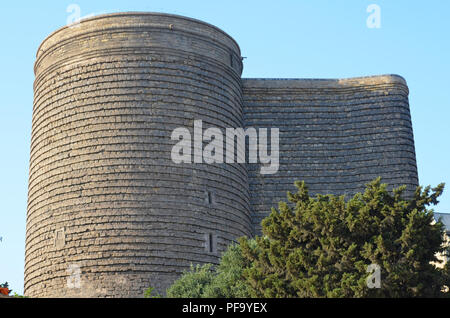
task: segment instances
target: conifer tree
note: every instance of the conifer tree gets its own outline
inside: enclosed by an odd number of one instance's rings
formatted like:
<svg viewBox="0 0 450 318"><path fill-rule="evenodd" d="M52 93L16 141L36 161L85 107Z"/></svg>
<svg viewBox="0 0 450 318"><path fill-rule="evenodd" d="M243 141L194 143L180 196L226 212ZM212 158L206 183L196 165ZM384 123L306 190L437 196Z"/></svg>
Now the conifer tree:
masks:
<svg viewBox="0 0 450 318"><path fill-rule="evenodd" d="M439 263L435 254L444 252L443 240L444 228L441 222L433 223L433 211L426 208L430 205L436 205L445 185L440 184L434 189L418 187L410 200L404 199L405 186L394 189L391 194L378 178L367 185L365 192L357 194L347 202L343 196L325 195L309 196L307 187L304 182L296 182L297 192L293 194L288 191L288 203L281 202L262 223L263 237L256 237L256 247L250 245L246 237L240 240L242 255L250 265L242 272L249 286L251 296L260 297L435 297L449 295L442 290L449 285L448 265L443 269L438 268L431 262ZM377 268L380 280L371 285L372 279L377 280ZM367 272L371 268L375 272Z"/></svg>

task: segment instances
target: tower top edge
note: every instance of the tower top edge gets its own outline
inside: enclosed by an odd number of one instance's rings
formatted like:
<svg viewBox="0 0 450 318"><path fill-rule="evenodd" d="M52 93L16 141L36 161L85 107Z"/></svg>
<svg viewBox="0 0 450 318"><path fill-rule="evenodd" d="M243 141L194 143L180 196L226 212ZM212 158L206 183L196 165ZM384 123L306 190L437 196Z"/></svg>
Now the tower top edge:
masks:
<svg viewBox="0 0 450 318"><path fill-rule="evenodd" d="M383 74L381 75L375 75L358 77L342 78L317 79L313 78L243 78L243 87L249 89L258 89L262 88L279 89L326 88L353 87L387 84L404 86L406 89L408 88L406 80L402 76L395 74Z"/></svg>
<svg viewBox="0 0 450 318"><path fill-rule="evenodd" d="M206 30L210 30L223 37L223 39L228 39L236 52L240 55L241 53L239 45L235 39L217 26L201 20L180 15L160 12L131 11L127 12L118 12L101 14L84 18L82 16L79 22L81 28L75 28L75 29L80 29L87 24L92 23L98 23L102 20L111 19L116 19L119 21L124 18L124 26L126 26L126 19L136 18L136 22L140 22L134 24L137 28L145 26L145 23L148 19L155 18L165 19L167 23L172 22L181 21L202 27ZM65 25L50 33L40 44L36 53L36 58L38 58L41 52L45 51L51 41L57 42L64 37L65 32L72 30L72 25ZM134 26L131 21L128 26ZM168 27L171 24L167 24Z"/></svg>

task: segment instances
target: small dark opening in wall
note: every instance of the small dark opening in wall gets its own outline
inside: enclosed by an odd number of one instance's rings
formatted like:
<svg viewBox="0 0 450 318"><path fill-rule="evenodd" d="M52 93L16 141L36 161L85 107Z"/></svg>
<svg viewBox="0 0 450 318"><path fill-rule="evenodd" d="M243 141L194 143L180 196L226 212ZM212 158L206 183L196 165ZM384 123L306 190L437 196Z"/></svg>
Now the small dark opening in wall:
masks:
<svg viewBox="0 0 450 318"><path fill-rule="evenodd" d="M213 253L213 237L212 233L209 233L209 252L212 253Z"/></svg>
<svg viewBox="0 0 450 318"><path fill-rule="evenodd" d="M207 200L208 204L212 204L212 194L209 190L207 193Z"/></svg>
<svg viewBox="0 0 450 318"><path fill-rule="evenodd" d="M213 233L209 233L205 234L205 250L209 253L216 253L217 249L217 236Z"/></svg>
<svg viewBox="0 0 450 318"><path fill-rule="evenodd" d="M233 55L230 53L230 63L231 67L234 67Z"/></svg>

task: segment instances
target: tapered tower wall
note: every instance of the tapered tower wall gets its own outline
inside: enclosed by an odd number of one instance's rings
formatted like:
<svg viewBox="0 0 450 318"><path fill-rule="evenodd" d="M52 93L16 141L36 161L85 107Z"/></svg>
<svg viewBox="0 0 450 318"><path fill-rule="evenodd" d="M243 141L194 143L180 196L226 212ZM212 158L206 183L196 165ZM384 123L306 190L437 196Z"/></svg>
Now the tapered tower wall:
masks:
<svg viewBox="0 0 450 318"><path fill-rule="evenodd" d="M215 263L226 246L238 237L251 234L247 172L244 164L176 164L171 159L171 150L176 141L171 141L171 132L178 127L193 127L193 120L202 120L204 130L210 126L222 128L243 126L241 79L242 65L239 48L233 39L215 27L199 21L174 15L145 13L127 13L98 16L54 32L40 45L36 59L30 164L25 273L25 295L33 297L61 297L68 296L99 297L141 297L145 289L151 286L161 292L192 263Z"/></svg>
<svg viewBox="0 0 450 318"><path fill-rule="evenodd" d="M277 207L280 200L286 201L286 191L295 191L294 182L304 180L309 187L311 195L321 194L347 195L347 199L357 192L363 191L368 182L380 176L391 188L403 185L407 186L405 196L411 196L418 184L418 179L412 126L408 98L409 91L405 80L396 74L344 79L243 79L245 126L262 127L279 127L279 171L272 175L261 175L259 164L248 165L252 216L256 234L260 232L260 223L263 218L269 215L272 207Z"/></svg>

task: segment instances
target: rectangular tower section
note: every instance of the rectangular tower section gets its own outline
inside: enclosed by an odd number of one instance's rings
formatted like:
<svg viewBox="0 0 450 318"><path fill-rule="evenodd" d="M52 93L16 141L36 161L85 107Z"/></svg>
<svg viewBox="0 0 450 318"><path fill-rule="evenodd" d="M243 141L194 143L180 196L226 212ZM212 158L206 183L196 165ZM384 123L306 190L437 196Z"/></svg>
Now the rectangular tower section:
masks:
<svg viewBox="0 0 450 318"><path fill-rule="evenodd" d="M294 180L305 180L312 194L345 194L349 196L364 189L366 183L379 176L392 187L405 184L407 188L406 195L411 195L418 183L413 134L408 99L408 88L404 79L396 74L348 79L243 79L244 117L246 127L265 128L279 127L279 171L275 174L260 174L260 164L249 164L250 199L255 233L260 233L260 221L269 214L272 207L277 207L279 200L286 200L286 191L295 191Z"/></svg>

